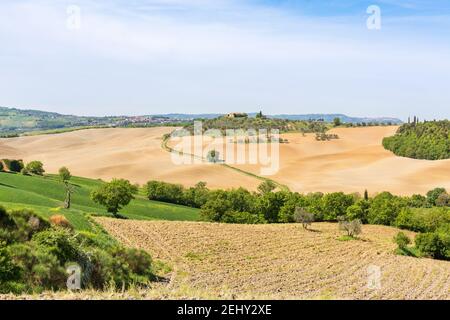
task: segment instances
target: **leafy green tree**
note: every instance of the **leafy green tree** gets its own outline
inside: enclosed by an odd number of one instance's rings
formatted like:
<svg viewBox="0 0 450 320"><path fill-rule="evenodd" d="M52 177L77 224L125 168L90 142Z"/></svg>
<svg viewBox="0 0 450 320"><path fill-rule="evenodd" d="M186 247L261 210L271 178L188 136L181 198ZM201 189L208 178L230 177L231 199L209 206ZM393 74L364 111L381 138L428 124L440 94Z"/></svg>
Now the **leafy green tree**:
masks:
<svg viewBox="0 0 450 320"><path fill-rule="evenodd" d="M369 201L367 201L363 199L359 200L355 203L347 208L346 213L347 218L351 220L359 219L362 223L367 223L367 218L370 205Z"/></svg>
<svg viewBox="0 0 450 320"><path fill-rule="evenodd" d="M286 193L281 191L279 192L272 192L264 194L257 198L257 211L261 213L264 217L267 222L271 223L275 223L279 222L279 213L281 208L284 204L286 200Z"/></svg>
<svg viewBox="0 0 450 320"><path fill-rule="evenodd" d="M70 180L72 176L68 168L66 167L61 167L58 172L60 177L61 181L65 182Z"/></svg>
<svg viewBox="0 0 450 320"><path fill-rule="evenodd" d="M447 249L444 243L438 233L421 233L416 236L415 241L416 248L425 256L428 256L437 259L445 259L446 257Z"/></svg>
<svg viewBox="0 0 450 320"><path fill-rule="evenodd" d="M266 180L259 185L257 189L258 190L260 194L265 195L263 194L269 193L275 190L276 188L276 187L275 183L269 180Z"/></svg>
<svg viewBox="0 0 450 320"><path fill-rule="evenodd" d="M368 212L368 222L371 224L389 225L393 225L397 217L400 212L406 205L400 198L395 196L388 192L384 192L379 194L372 199L371 205Z"/></svg>
<svg viewBox="0 0 450 320"><path fill-rule="evenodd" d="M439 197L441 194L446 193L446 189L444 188L436 188L427 192L427 198L429 203L434 206L435 204L436 206L436 201Z"/></svg>
<svg viewBox="0 0 450 320"><path fill-rule="evenodd" d="M121 179L114 179L110 182L104 184L97 189L91 192L91 198L94 202L98 203L103 206L105 206L108 212L116 216L120 209L129 204L132 199L134 199L134 194L137 193L137 188L133 185L127 180Z"/></svg>
<svg viewBox="0 0 450 320"><path fill-rule="evenodd" d="M338 216L345 216L348 207L352 205L354 201L353 195L347 195L342 192L337 192L335 193L330 193L325 195L322 199L322 209L324 216L324 220L331 221L336 221Z"/></svg>
<svg viewBox="0 0 450 320"><path fill-rule="evenodd" d="M394 238L394 242L398 245L398 249L404 251L407 247L411 242L410 238L402 232L399 232Z"/></svg>
<svg viewBox="0 0 450 320"><path fill-rule="evenodd" d="M43 167L43 163L40 161L32 161L28 163L25 168L27 172L37 175L43 175L45 171Z"/></svg>
<svg viewBox="0 0 450 320"><path fill-rule="evenodd" d="M449 205L450 203L450 198L448 194L446 193L442 193L436 200L436 206L440 207L444 207Z"/></svg>

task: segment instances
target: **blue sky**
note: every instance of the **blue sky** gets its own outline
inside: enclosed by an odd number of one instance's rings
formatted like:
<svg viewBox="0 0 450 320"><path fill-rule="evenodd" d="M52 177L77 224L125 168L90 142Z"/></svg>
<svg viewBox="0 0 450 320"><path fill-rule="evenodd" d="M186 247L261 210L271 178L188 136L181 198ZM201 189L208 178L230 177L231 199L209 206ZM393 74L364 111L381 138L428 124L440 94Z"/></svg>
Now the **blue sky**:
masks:
<svg viewBox="0 0 450 320"><path fill-rule="evenodd" d="M404 119L413 114L425 119L450 118L450 1L398 0L365 1L351 0L306 0L302 1L264 0L126 0L99 1L82 0L1 0L0 5L0 106L34 108L64 113L90 115L177 113L206 113L262 110L266 113L344 113L356 116L392 116ZM369 16L366 11L369 5L378 5L381 11L381 30L369 30L365 24ZM81 10L81 29L67 29L68 5L77 5Z"/></svg>

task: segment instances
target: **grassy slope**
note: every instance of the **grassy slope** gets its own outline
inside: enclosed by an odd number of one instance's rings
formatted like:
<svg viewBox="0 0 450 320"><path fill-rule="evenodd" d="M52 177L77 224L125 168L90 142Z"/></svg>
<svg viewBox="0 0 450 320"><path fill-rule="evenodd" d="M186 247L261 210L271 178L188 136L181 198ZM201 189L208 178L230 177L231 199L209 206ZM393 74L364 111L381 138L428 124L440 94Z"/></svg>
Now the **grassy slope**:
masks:
<svg viewBox="0 0 450 320"><path fill-rule="evenodd" d="M97 180L75 177L72 178L71 183L73 184L75 191L72 197L72 208L68 210L61 208L65 197L65 188L56 176L52 176L38 177L7 173L0 173L0 204L9 209L29 208L46 217L57 213L64 214L76 228L90 230L90 224L85 216L86 214L101 215L108 215L105 209L91 201L89 197L91 190L99 186L102 182ZM146 200L141 194L119 213L129 218L140 220L164 220L187 221L194 221L199 219L198 210L191 208Z"/></svg>

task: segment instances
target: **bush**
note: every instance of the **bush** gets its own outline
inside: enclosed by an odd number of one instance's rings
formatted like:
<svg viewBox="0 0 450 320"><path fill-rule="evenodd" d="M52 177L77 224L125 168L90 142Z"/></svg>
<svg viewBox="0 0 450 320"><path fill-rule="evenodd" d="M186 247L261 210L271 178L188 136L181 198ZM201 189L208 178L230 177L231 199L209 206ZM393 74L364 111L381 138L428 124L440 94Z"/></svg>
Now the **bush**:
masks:
<svg viewBox="0 0 450 320"><path fill-rule="evenodd" d="M427 199L430 205L434 206L435 205L437 200L442 194L447 194L446 189L442 188L436 188L427 192Z"/></svg>
<svg viewBox="0 0 450 320"><path fill-rule="evenodd" d="M348 208L354 203L354 199L352 195L347 195L342 192L333 193L327 194L322 198L322 206L323 216L324 220L331 221L336 221L338 216L344 216L346 213Z"/></svg>
<svg viewBox="0 0 450 320"><path fill-rule="evenodd" d="M95 202L106 207L107 211L112 214L116 216L120 209L129 204L132 199L134 199L134 194L138 192L136 186L132 185L128 180L120 179L114 179L110 182L104 184L95 190L91 192L91 199Z"/></svg>
<svg viewBox="0 0 450 320"><path fill-rule="evenodd" d="M155 181L149 181L146 186L146 190L148 199L153 200L172 203L179 204L183 204L183 195L184 189L182 185L172 184L163 182Z"/></svg>
<svg viewBox="0 0 450 320"><path fill-rule="evenodd" d="M67 278L66 267L71 264L76 263L81 267L82 271L81 283L83 288L90 287L97 289L103 289L114 283L117 287L126 288L132 284L145 285L153 278L151 266L152 262L150 257L145 251L124 248L106 234L101 231L97 233L81 232L77 233L69 229L42 223L36 215L27 210L8 212L0 207L0 221L2 233L11 236L8 242L0 240L0 293L10 293L39 292L43 290L56 290L65 289Z"/></svg>
<svg viewBox="0 0 450 320"><path fill-rule="evenodd" d="M437 259L449 259L448 253L449 247L445 245L447 245L438 233L424 233L416 235L415 242L416 247L420 252L423 256L431 257Z"/></svg>
<svg viewBox="0 0 450 320"><path fill-rule="evenodd" d="M401 210L406 207L406 203L400 198L395 196L388 192L383 192L376 196L372 200L371 205L368 211L368 219L367 219L370 224L389 225L394 225L397 217Z"/></svg>
<svg viewBox="0 0 450 320"><path fill-rule="evenodd" d="M294 218L294 219L297 223L301 223L304 229L308 229L308 225L309 227L314 221L314 214L311 213L306 211L305 209L297 207L295 211Z"/></svg>
<svg viewBox="0 0 450 320"><path fill-rule="evenodd" d="M1 173L4 169L4 166L2 161L0 159L0 171Z"/></svg>
<svg viewBox="0 0 450 320"><path fill-rule="evenodd" d="M222 217L221 222L227 223L242 224L259 224L266 223L266 222L263 217L262 217L258 215L246 212L240 212L230 211L225 213Z"/></svg>
<svg viewBox="0 0 450 320"><path fill-rule="evenodd" d="M347 236L352 237L354 237L360 234L362 230L361 227L361 220L357 219L351 221L347 220L345 216L340 216L339 218L338 216L339 228L340 230L345 231L347 232Z"/></svg>
<svg viewBox="0 0 450 320"><path fill-rule="evenodd" d="M7 170L12 171L10 172L15 172L19 173L24 167L23 161L22 160L4 159L3 158L3 162L5 165Z"/></svg>
<svg viewBox="0 0 450 320"><path fill-rule="evenodd" d="M38 175L43 175L45 171L43 167L43 163L40 161L31 161L31 162L27 164L25 168L24 168L27 173Z"/></svg>
<svg viewBox="0 0 450 320"><path fill-rule="evenodd" d="M407 248L407 247L411 242L411 241L408 236L403 233L404 232L399 232L394 238L394 242L398 245L398 249L403 250Z"/></svg>

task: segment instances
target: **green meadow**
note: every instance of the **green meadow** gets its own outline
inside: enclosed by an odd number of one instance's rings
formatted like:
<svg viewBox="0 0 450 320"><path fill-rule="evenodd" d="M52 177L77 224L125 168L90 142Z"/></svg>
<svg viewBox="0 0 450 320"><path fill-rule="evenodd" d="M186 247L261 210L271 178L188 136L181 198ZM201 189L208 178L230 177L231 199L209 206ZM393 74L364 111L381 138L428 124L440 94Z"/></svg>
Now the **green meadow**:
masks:
<svg viewBox="0 0 450 320"><path fill-rule="evenodd" d="M0 172L0 205L8 209L31 209L40 215L47 218L55 214L62 214L69 220L76 229L85 230L91 230L91 225L87 216L111 216L104 208L90 200L90 192L102 184L103 181L77 177L72 177L71 181L74 191L72 195L72 204L70 209L64 209L63 204L65 197L65 189L63 184L56 175L36 176L27 176L19 174ZM183 206L147 200L140 192L132 202L120 211L121 215L130 219L143 220L200 221L199 210Z"/></svg>

